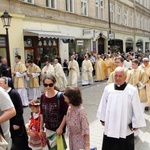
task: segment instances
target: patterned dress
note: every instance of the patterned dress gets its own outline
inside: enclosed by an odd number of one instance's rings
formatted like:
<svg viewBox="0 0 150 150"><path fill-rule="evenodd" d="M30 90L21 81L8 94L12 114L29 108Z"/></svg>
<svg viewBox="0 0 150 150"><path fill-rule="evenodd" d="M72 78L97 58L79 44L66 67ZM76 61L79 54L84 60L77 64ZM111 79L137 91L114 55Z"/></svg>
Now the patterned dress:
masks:
<svg viewBox="0 0 150 150"><path fill-rule="evenodd" d="M36 134L36 136L29 136L29 147L33 149L31 150L40 150L42 147L42 143L41 138L39 134L40 126L40 114L39 113L35 114L37 113L33 113L31 116L30 120L29 129L30 129L29 132L32 132Z"/></svg>
<svg viewBox="0 0 150 150"><path fill-rule="evenodd" d="M82 106L79 106L70 108L69 106L66 118L66 122L69 134L69 142L70 150L75 150L84 149L85 147L85 136L86 134L89 135L89 125L87 117L85 110Z"/></svg>

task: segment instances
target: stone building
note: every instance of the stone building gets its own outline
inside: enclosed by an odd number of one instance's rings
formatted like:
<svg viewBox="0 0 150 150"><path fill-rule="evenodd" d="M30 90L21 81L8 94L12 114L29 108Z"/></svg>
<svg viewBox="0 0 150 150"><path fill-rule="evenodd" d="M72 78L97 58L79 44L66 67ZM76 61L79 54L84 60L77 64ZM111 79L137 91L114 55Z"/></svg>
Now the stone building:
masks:
<svg viewBox="0 0 150 150"><path fill-rule="evenodd" d="M41 57L42 65L48 58L51 62L57 54L62 58L62 62L65 59L69 60L69 55L74 53L84 54L88 52L107 53L109 45L113 49L121 52L136 51L145 51L150 48L150 0L1 0L0 9L0 16L4 13L5 9L12 17L11 24L8 30L9 36L9 49L5 28L0 20L0 57L10 57L11 68L14 64L14 56L17 54L21 54L23 63L27 59L33 59L36 63L36 59L39 55Z"/></svg>

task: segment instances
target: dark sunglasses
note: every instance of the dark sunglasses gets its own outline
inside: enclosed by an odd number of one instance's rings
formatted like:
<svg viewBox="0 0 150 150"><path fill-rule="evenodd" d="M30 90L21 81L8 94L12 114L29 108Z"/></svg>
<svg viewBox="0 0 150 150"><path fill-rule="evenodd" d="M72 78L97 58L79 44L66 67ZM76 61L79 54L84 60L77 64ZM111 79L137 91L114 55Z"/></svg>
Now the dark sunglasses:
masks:
<svg viewBox="0 0 150 150"><path fill-rule="evenodd" d="M44 87L50 86L48 87L53 87L54 83L52 83L48 84L44 83Z"/></svg>

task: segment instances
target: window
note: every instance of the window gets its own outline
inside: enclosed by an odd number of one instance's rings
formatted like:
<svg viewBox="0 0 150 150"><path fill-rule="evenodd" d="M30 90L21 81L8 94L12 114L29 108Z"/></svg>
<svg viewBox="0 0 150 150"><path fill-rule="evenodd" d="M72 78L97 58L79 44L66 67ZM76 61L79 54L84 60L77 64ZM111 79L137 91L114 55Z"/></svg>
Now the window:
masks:
<svg viewBox="0 0 150 150"><path fill-rule="evenodd" d="M103 21L104 17L104 0L100 0L100 17Z"/></svg>
<svg viewBox="0 0 150 150"><path fill-rule="evenodd" d="M99 0L96 0L95 7L96 5L96 18L99 19L100 18L99 15L99 8L100 10L99 5Z"/></svg>
<svg viewBox="0 0 150 150"><path fill-rule="evenodd" d="M113 22L114 22L114 6L111 2L110 4L110 21Z"/></svg>
<svg viewBox="0 0 150 150"><path fill-rule="evenodd" d="M147 2L147 6L146 6L148 10L150 7L150 2L148 0Z"/></svg>
<svg viewBox="0 0 150 150"><path fill-rule="evenodd" d="M140 16L140 29L142 29L143 25L142 27L142 23L143 21L142 22L143 19L141 14Z"/></svg>
<svg viewBox="0 0 150 150"><path fill-rule="evenodd" d="M124 13L124 25L127 26L128 25L128 21L127 10L125 10Z"/></svg>
<svg viewBox="0 0 150 150"><path fill-rule="evenodd" d="M118 7L118 24L121 24L121 9L122 8Z"/></svg>
<svg viewBox="0 0 150 150"><path fill-rule="evenodd" d="M81 7L82 15L87 16L88 16L88 4L87 0L81 0Z"/></svg>
<svg viewBox="0 0 150 150"><path fill-rule="evenodd" d="M139 21L140 23L139 19L139 15L137 15L136 18L136 28L139 28Z"/></svg>
<svg viewBox="0 0 150 150"><path fill-rule="evenodd" d="M143 0L142 3L142 5L144 5L144 1L146 0Z"/></svg>
<svg viewBox="0 0 150 150"><path fill-rule="evenodd" d="M70 12L74 12L74 0L66 0L66 11Z"/></svg>
<svg viewBox="0 0 150 150"><path fill-rule="evenodd" d="M34 4L34 0L21 0L24 2Z"/></svg>
<svg viewBox="0 0 150 150"><path fill-rule="evenodd" d="M46 6L50 8L56 9L56 0L46 0Z"/></svg>
<svg viewBox="0 0 150 150"><path fill-rule="evenodd" d="M146 31L147 29L147 18L145 18L145 20L144 25Z"/></svg>
<svg viewBox="0 0 150 150"><path fill-rule="evenodd" d="M134 11L130 11L130 15L129 26L132 27L133 27L133 13L132 12Z"/></svg>
<svg viewBox="0 0 150 150"><path fill-rule="evenodd" d="M6 38L6 36L4 36L0 35L0 56L3 58L11 59L9 58L7 58L7 53L8 49L7 48L8 44Z"/></svg>

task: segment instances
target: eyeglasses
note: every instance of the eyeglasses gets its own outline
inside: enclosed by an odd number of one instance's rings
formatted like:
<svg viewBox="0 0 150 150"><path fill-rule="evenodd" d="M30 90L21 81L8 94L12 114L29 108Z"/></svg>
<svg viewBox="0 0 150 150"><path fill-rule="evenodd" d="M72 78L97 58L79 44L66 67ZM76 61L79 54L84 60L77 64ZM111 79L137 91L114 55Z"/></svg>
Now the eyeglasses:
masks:
<svg viewBox="0 0 150 150"><path fill-rule="evenodd" d="M48 84L44 83L44 87L50 86L48 87L53 87L54 83L52 83Z"/></svg>

